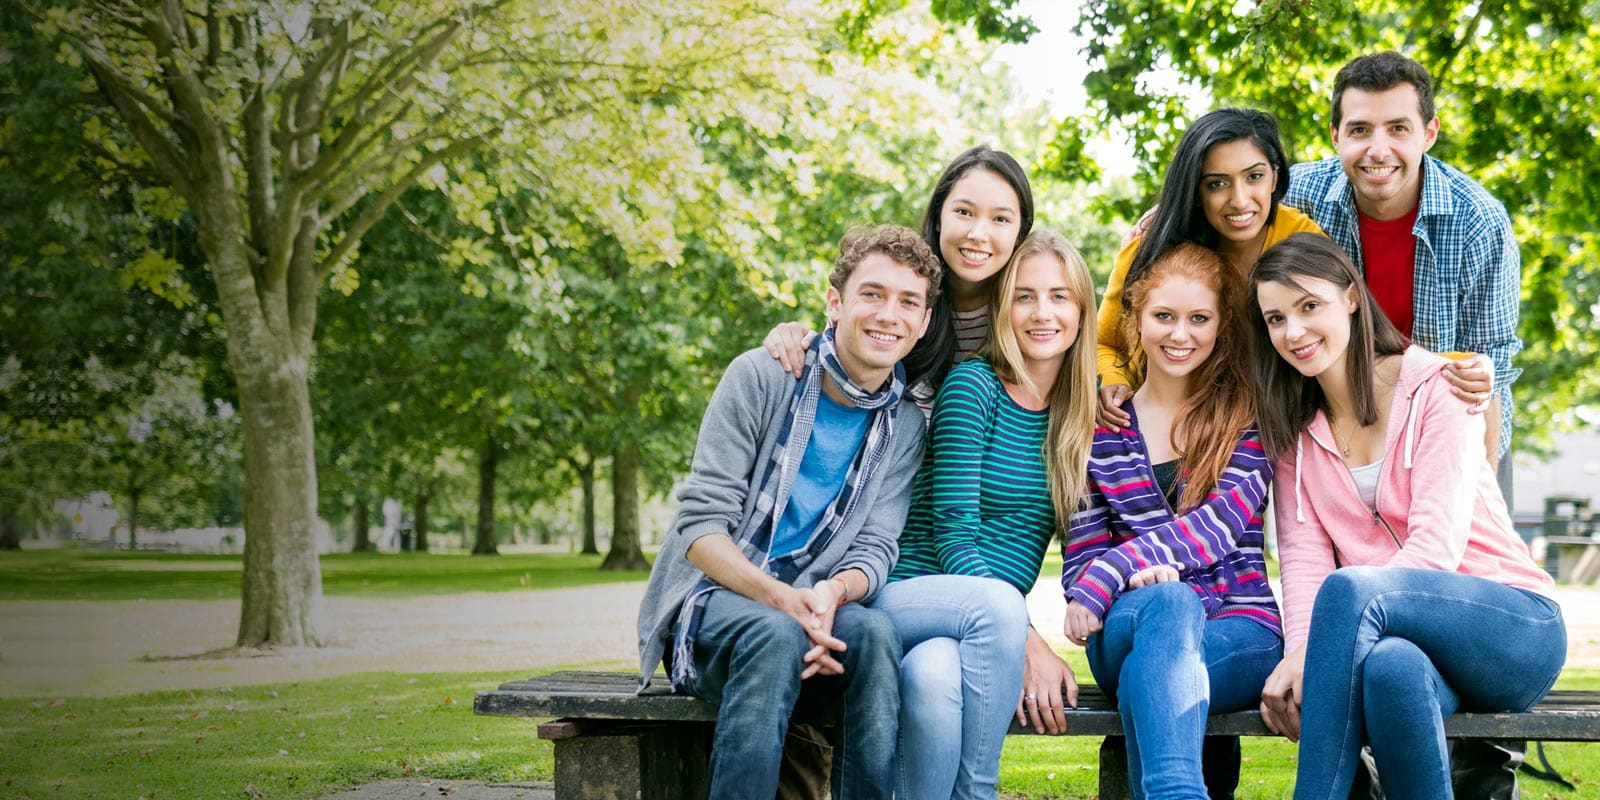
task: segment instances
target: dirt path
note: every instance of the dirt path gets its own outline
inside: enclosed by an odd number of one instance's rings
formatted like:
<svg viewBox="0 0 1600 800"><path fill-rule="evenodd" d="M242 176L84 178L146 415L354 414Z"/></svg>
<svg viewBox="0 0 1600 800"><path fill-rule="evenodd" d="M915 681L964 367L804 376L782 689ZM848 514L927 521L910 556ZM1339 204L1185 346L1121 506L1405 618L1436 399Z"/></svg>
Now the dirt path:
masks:
<svg viewBox="0 0 1600 800"><path fill-rule="evenodd" d="M11 696L114 694L150 689L195 688L306 680L367 671L390 670L413 672L504 671L511 675L554 666L601 663L622 668L636 660L635 615L644 588L642 582L536 592L476 594L406 599L329 598L330 640L326 648L291 649L223 658L174 658L230 647L238 626L239 601L77 602L0 602L0 693Z"/></svg>
<svg viewBox="0 0 1600 800"><path fill-rule="evenodd" d="M87 602L0 602L0 694L9 696L106 695L153 689L201 688L306 680L377 670L418 672L501 671L513 676L555 666L597 665L630 669L636 660L634 618L644 587L642 582L560 590L402 599L329 598L330 642L326 648L288 650L222 658L178 658L230 646L240 613L238 601ZM1569 667L1600 668L1600 589L1558 589L1569 628ZM1064 605L1052 580L1043 580L1028 599L1036 626L1061 649L1071 648L1059 634Z"/></svg>

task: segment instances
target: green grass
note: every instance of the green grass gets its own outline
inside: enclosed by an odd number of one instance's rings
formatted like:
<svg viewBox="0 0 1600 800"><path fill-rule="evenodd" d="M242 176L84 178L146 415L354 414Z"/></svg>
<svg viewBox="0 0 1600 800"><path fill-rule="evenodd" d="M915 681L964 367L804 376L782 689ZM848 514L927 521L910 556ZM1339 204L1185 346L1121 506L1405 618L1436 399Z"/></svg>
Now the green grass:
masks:
<svg viewBox="0 0 1600 800"><path fill-rule="evenodd" d="M471 711L473 691L496 686L508 676L488 673L434 674L371 673L323 681L191 691L165 691L108 698L0 699L0 796L11 798L91 798L101 800L180 798L311 798L379 779L420 776L457 780L524 781L551 777L552 747L536 739L532 720L474 717Z"/></svg>
<svg viewBox="0 0 1600 800"><path fill-rule="evenodd" d="M207 600L239 598L243 559L238 556L111 552L64 549L0 553L0 601L31 600ZM558 588L647 579L648 572L599 572L601 557L563 554L513 554L494 556L365 553L324 555L321 559L324 594L375 597L404 597L472 592L503 592Z"/></svg>

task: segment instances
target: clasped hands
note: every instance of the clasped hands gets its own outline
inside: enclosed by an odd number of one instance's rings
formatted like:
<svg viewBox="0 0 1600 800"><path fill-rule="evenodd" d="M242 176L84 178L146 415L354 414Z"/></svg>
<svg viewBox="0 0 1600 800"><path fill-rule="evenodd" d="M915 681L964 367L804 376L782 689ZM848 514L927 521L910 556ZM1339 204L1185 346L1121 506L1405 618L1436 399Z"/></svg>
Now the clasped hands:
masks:
<svg viewBox="0 0 1600 800"><path fill-rule="evenodd" d="M840 596L844 590L836 580L825 580L814 586L802 589L792 587L779 598L778 609L788 614L800 623L813 645L803 656L802 680L818 675L840 675L844 673L844 667L834 654L846 650L846 644L831 633L835 614L840 605Z"/></svg>

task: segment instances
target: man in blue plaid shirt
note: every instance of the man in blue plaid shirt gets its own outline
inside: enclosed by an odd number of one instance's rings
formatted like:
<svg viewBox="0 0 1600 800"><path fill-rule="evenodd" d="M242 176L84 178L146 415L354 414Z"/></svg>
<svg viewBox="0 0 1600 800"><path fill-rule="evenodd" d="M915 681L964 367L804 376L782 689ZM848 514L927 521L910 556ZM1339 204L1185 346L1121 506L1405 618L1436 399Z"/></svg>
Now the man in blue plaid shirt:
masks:
<svg viewBox="0 0 1600 800"><path fill-rule="evenodd" d="M1376 300L1397 327L1420 345L1434 351L1479 354L1454 362L1444 373L1458 395L1489 415L1485 446L1508 506L1512 500L1509 450L1512 414L1510 386L1520 372L1510 362L1519 349L1520 256L1504 206L1471 179L1427 154L1438 137L1430 74L1416 61L1392 51L1357 57L1335 76L1330 130L1337 157L1292 166L1285 203L1310 215L1360 266ZM1522 742L1481 743L1471 739L1453 751L1454 793L1465 800L1510 800L1519 796L1514 773L1522 759ZM1361 797L1382 797L1382 789L1358 787Z"/></svg>
<svg viewBox="0 0 1600 800"><path fill-rule="evenodd" d="M1391 51L1358 57L1338 72L1333 93L1331 135L1338 156L1320 161L1293 165L1285 203L1309 214L1357 262L1386 315L1418 344L1433 351L1482 354L1456 363L1446 373L1460 396L1489 413L1486 444L1491 463L1499 466L1509 447L1512 416L1510 386L1520 372L1510 362L1522 345L1517 335L1520 291L1520 257L1505 208L1474 181L1427 153L1436 140L1439 128L1428 71L1415 61ZM1498 471L1508 505L1511 498L1508 465Z"/></svg>

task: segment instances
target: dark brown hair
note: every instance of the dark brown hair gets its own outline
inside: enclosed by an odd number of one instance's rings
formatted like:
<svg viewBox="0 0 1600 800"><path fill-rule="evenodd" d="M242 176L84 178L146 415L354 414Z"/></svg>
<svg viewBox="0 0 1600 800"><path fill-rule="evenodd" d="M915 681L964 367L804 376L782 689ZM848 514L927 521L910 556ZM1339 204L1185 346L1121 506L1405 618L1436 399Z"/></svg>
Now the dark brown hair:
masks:
<svg viewBox="0 0 1600 800"><path fill-rule="evenodd" d="M1357 269L1342 248L1324 235L1297 232L1263 253L1252 270L1247 298L1247 314L1251 319L1251 384L1256 394L1257 415L1263 443L1269 455L1275 458L1289 451L1318 410L1328 411L1326 398L1315 378L1304 376L1275 351L1255 288L1270 281L1308 293L1299 278L1323 279L1335 285L1341 293L1355 286L1356 309L1351 316L1351 330L1346 352L1346 370L1357 417L1361 425L1370 425L1379 418L1373 372L1378 357L1402 354L1410 342L1380 310Z"/></svg>
<svg viewBox="0 0 1600 800"><path fill-rule="evenodd" d="M1360 56L1347 63L1336 75L1332 99L1331 117L1333 129L1337 130L1342 120L1342 96L1346 89L1352 88L1373 93L1385 91L1402 84L1410 84L1417 91L1421 121L1424 126L1435 117L1436 113L1431 78L1427 70L1419 63L1393 50Z"/></svg>

